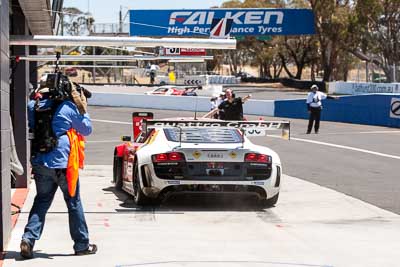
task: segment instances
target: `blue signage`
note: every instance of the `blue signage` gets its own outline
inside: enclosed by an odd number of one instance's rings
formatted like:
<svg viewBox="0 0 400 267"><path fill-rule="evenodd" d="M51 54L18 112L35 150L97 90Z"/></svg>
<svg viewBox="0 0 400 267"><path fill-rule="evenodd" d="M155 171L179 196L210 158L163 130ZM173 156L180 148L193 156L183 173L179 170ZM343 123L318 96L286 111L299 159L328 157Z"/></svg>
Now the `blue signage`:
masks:
<svg viewBox="0 0 400 267"><path fill-rule="evenodd" d="M311 9L207 9L203 10L130 10L130 36L206 36L210 35L210 28L214 19L218 19L227 18L233 21L231 32L231 36L247 36L270 35L294 35L315 34L314 23L314 15Z"/></svg>

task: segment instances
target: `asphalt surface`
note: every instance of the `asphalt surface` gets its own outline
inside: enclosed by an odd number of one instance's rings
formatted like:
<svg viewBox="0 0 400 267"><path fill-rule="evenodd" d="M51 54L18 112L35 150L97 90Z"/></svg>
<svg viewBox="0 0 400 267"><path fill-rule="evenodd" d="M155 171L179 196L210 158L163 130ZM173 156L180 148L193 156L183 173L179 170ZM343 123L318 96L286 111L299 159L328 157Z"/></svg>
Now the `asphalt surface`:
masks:
<svg viewBox="0 0 400 267"><path fill-rule="evenodd" d="M45 229L40 240L35 243L33 260L23 260L19 254L20 239L35 195L35 185L31 184L31 189L11 238L3 267L71 267L82 267L86 266L107 267L149 266L160 267L331 267L347 266L356 267L397 267L400 244L400 216L332 190L286 175L282 177L282 187L278 204L274 207L265 209L257 206L252 199L240 197L206 196L181 196L167 201L156 207L138 207L133 202L132 197L123 192L117 191L111 181L113 168L109 165L89 165L80 173L81 195L90 234L90 242L97 244L99 249L96 255L82 256L74 256L68 228L68 214L62 195L58 192L46 217Z"/></svg>
<svg viewBox="0 0 400 267"><path fill-rule="evenodd" d="M167 200L157 207L138 207L133 202L132 196L116 190L112 182L112 162L114 146L121 143L119 136L132 134L131 113L139 109L89 106L89 111L93 120L94 132L88 139L86 154L86 168L80 174L81 196L90 233L90 242L98 244L99 250L96 255L73 257L72 242L69 237L68 215L62 195L58 192L47 215L45 229L40 240L35 244L33 260L23 260L19 254L19 244L35 195L34 181L11 237L3 267L60 266L148 266L171 267L180 266L203 267L237 266L252 267L264 266L323 267L345 266L360 267L397 267L400 247L399 184L398 179L400 155L399 129L327 122L322 122L320 134L305 135L306 120L291 120L292 137L290 141L281 140L276 134L252 139L254 143L268 146L278 152L283 163L284 174L278 204L267 209L257 206L254 200L242 197L208 196L177 196ZM194 116L192 112L148 110L154 112L156 118ZM265 98L279 92L267 91ZM278 120L281 118L263 118L269 120ZM260 118L248 115L251 120Z"/></svg>
<svg viewBox="0 0 400 267"><path fill-rule="evenodd" d="M278 152L283 163L283 170L285 174L303 179L341 192L393 212L400 214L400 184L399 180L400 166L400 131L394 128L327 122L321 122L320 134L305 135L307 121L290 119L292 126L292 141L287 141L273 137L257 137L252 140L257 144L266 145ZM99 107L90 106L89 111L93 120L94 132L88 139L87 150L87 164L111 165L114 146L120 143L119 138L123 135L129 135L133 132L130 121L132 112L141 110L129 108ZM146 110L154 112L156 118L180 117L185 116L194 116L191 112L156 110ZM260 118L249 115L249 119L258 119ZM280 118L263 118L275 120ZM313 143L309 141L316 141L322 143ZM107 122L97 120L106 120Z"/></svg>

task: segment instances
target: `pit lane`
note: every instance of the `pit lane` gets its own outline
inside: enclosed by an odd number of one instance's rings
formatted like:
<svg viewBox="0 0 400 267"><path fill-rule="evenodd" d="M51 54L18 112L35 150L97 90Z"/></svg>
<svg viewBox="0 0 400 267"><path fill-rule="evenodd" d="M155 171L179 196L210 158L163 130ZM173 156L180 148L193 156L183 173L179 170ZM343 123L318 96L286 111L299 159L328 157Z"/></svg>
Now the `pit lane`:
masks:
<svg viewBox="0 0 400 267"><path fill-rule="evenodd" d="M279 153L283 162L284 172L280 199L275 207L263 209L255 205L254 199L219 196L207 197L173 197L158 207L144 208L135 205L130 195L115 190L112 182L112 156L114 146L120 143L118 136L130 134L132 130L130 119L132 112L137 110L129 108L90 107L89 111L93 120L94 130L87 143L87 166L81 173L81 194L92 241L100 246L97 255L82 257L71 257L72 242L68 237L67 213L63 199L59 191L48 214L45 232L35 248L35 259L22 262L18 256L20 239L35 195L33 186L11 239L4 266L25 266L127 266L204 266L289 267L378 266L393 267L398 266L398 252L400 248L400 221L396 180L399 169L398 159L388 157L397 155L399 131L387 128L323 122L320 135L304 135L306 121L292 120L292 141L285 141L273 136L253 139L255 143L268 145ZM159 118L194 115L188 112L151 110ZM328 144L340 144L344 147L333 147ZM364 153L351 148L364 148ZM386 205L386 210L376 207ZM307 142L317 140L319 144ZM369 203L359 200L364 198ZM393 145L383 145L388 142Z"/></svg>
<svg viewBox="0 0 400 267"><path fill-rule="evenodd" d="M329 122L321 122L320 134L305 135L307 121L291 119L291 124L292 141L287 141L273 137L258 137L251 139L257 144L269 146L279 154L282 160L284 173L296 177L333 189L393 212L400 214L400 184L397 177L400 172L400 141L399 143L400 131L392 128ZM87 164L104 164L111 165L114 146L120 143L119 136L131 134L132 130L130 119L132 112L141 110L129 108L99 107L90 106L89 110L94 124L94 134L88 138L87 151ZM150 110L146 110L154 113L156 118L193 116L193 112ZM259 117L248 116L249 119L259 119ZM276 120L280 118L272 118L264 117L264 119ZM338 145L342 147L335 147L331 145ZM362 149L363 151L353 150Z"/></svg>

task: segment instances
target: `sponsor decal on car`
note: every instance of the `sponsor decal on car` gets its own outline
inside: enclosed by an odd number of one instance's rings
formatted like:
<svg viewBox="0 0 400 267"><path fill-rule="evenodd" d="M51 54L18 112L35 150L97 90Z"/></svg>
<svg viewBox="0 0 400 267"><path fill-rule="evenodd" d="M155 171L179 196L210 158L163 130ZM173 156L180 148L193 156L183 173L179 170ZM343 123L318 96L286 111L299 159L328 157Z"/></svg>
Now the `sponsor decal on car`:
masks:
<svg viewBox="0 0 400 267"><path fill-rule="evenodd" d="M157 134L158 136L158 131L155 131L153 135L148 139L146 139L148 140L144 143L149 145L151 144L155 141Z"/></svg>
<svg viewBox="0 0 400 267"><path fill-rule="evenodd" d="M280 129L289 122L281 121L255 121L251 122L235 121L180 121L161 121L149 120L146 122L147 126L164 127L217 127L240 128L252 128L267 129Z"/></svg>
<svg viewBox="0 0 400 267"><path fill-rule="evenodd" d="M224 157L223 153L213 152L208 152L207 154L207 158L212 159L223 159Z"/></svg>
<svg viewBox="0 0 400 267"><path fill-rule="evenodd" d="M196 151L192 154L195 159L199 159L201 157L201 153L198 151Z"/></svg>
<svg viewBox="0 0 400 267"><path fill-rule="evenodd" d="M171 128L179 127L198 128L202 127L211 128L216 128L221 127L242 129L246 132L255 134L256 136L260 134L265 135L264 131L275 130L282 130L282 137L287 140L290 140L290 121L209 121L187 120L184 121L180 120L147 120L143 122L144 126L144 130L150 127ZM253 133L248 131L253 130ZM254 131L257 130L257 133Z"/></svg>

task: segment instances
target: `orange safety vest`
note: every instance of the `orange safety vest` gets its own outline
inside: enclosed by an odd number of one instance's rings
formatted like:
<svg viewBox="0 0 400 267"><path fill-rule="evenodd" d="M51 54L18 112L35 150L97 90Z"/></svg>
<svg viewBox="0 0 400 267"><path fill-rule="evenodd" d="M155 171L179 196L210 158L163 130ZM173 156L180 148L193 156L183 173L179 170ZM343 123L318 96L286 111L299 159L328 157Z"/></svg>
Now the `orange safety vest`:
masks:
<svg viewBox="0 0 400 267"><path fill-rule="evenodd" d="M78 182L79 174L79 168L83 170L84 164L84 160L85 156L84 154L85 142L84 144L85 139L81 134L77 133L75 129L72 128L67 131L67 135L69 139L70 145L70 151L66 173L66 177L68 186L68 191L71 197L74 197L76 193L76 187Z"/></svg>

